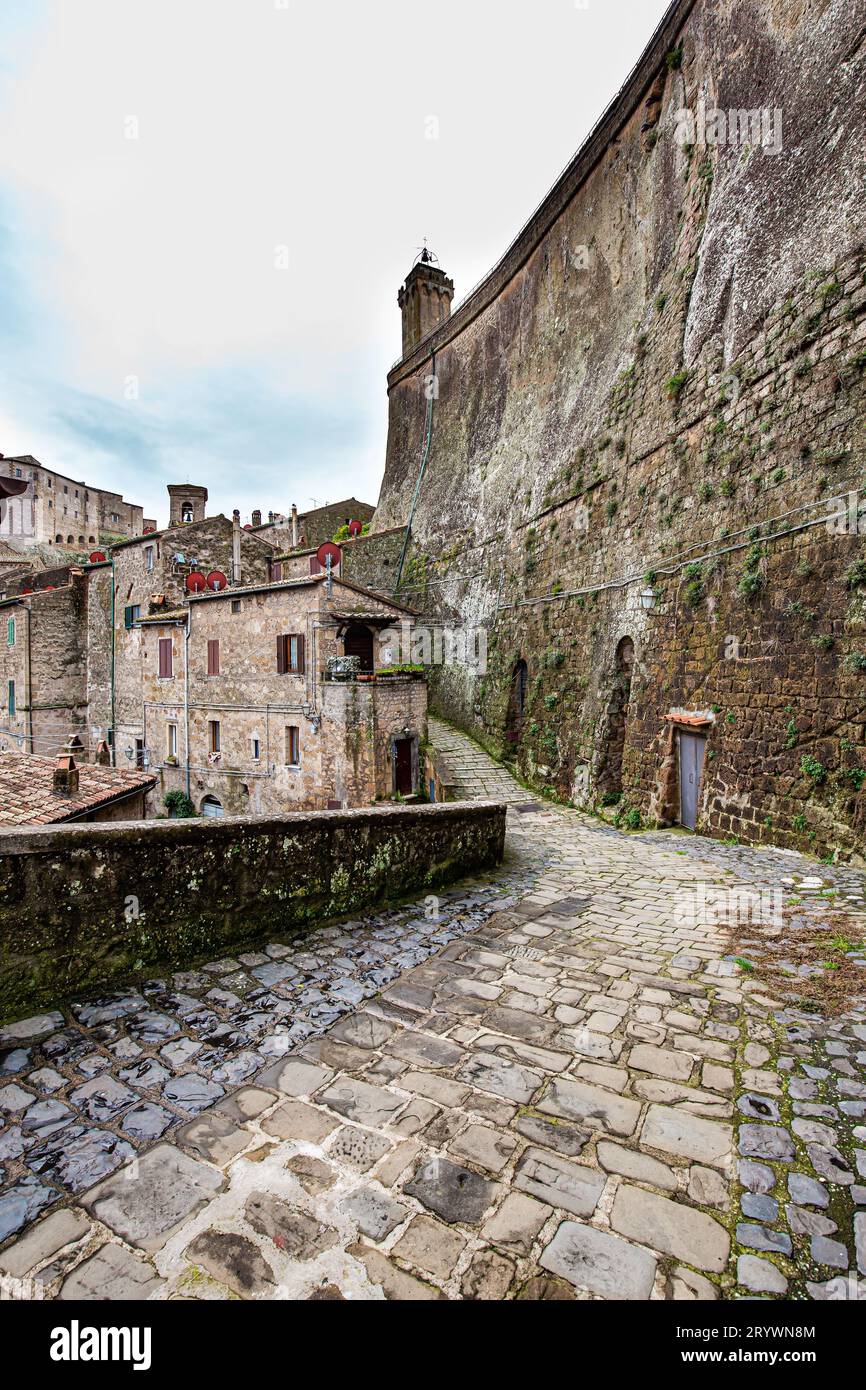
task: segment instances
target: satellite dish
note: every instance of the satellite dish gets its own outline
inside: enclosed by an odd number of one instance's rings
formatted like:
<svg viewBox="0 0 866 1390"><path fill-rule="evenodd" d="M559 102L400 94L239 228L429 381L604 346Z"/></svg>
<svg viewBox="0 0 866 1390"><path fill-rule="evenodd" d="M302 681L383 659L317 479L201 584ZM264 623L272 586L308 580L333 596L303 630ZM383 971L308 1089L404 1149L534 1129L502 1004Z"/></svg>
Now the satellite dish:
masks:
<svg viewBox="0 0 866 1390"><path fill-rule="evenodd" d="M9 498L22 495L27 489L29 484L28 480L18 479L5 476L0 478L0 498Z"/></svg>
<svg viewBox="0 0 866 1390"><path fill-rule="evenodd" d="M348 529L350 537L356 537L362 534L363 528L362 523L356 520L353 520L349 522Z"/></svg>
<svg viewBox="0 0 866 1390"><path fill-rule="evenodd" d="M220 591L228 586L228 581L226 575L222 572L214 570L208 574L206 581L207 587L214 591Z"/></svg>
<svg viewBox="0 0 866 1390"><path fill-rule="evenodd" d="M106 558L106 554L98 550L91 553L89 557L89 562L95 564L105 562Z"/></svg>
<svg viewBox="0 0 866 1390"><path fill-rule="evenodd" d="M156 534L156 527L146 527L143 531L143 535Z"/></svg>
<svg viewBox="0 0 866 1390"><path fill-rule="evenodd" d="M194 571L187 576L186 583L186 590L192 593L201 593L206 587L206 581L204 575L196 571Z"/></svg>
<svg viewBox="0 0 866 1390"><path fill-rule="evenodd" d="M326 569L330 558L332 569L341 563L342 557L342 551L340 547L334 543L330 542L324 542L318 549L316 553L316 557L319 564Z"/></svg>

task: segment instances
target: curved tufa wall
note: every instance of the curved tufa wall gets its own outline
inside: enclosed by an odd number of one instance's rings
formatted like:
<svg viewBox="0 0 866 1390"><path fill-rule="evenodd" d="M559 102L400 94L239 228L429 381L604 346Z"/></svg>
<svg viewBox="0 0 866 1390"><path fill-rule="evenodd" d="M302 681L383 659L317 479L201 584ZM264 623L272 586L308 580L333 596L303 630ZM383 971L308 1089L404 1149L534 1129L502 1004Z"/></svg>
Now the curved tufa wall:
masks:
<svg viewBox="0 0 866 1390"><path fill-rule="evenodd" d="M678 818L677 712L702 713L709 733L697 828L824 851L859 852L866 771L863 716L865 572L856 506L831 501L863 486L866 385L866 259L864 249L866 4L826 0L683 0L672 6L632 77L551 193L484 284L390 374L388 460L374 529L406 522L421 460L433 350L437 383L431 450L411 530L416 558L424 553L429 594L488 631L488 671L452 666L438 672L437 706L496 750L514 753L524 774L556 795L592 805L609 782L611 723L621 720L616 651L625 636L636 646L621 765L622 807L662 823ZM512 675L521 657L528 664L527 708L513 741L506 742Z"/></svg>

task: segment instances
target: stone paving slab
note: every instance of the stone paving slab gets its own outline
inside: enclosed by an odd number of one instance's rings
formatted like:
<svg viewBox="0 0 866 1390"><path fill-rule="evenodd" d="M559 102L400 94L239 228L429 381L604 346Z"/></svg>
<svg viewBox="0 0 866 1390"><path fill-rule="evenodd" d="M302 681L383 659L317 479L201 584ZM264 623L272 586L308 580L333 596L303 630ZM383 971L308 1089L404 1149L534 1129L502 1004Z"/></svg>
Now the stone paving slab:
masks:
<svg viewBox="0 0 866 1390"><path fill-rule="evenodd" d="M7 1029L0 1061L0 1270L14 1278L37 1278L50 1298L713 1299L720 1297L863 1298L866 1254L866 1008L829 1020L783 1008L728 959L718 921L682 920L681 897L707 884L774 879L778 857L695 839L683 854L675 837L625 835L570 811L545 807L509 815L508 859L502 875L462 885L442 896L432 916L424 902L326 927L297 944L273 941L233 959L216 961ZM856 907L862 876L843 870L844 891ZM815 874L815 866L786 855L785 873Z"/></svg>

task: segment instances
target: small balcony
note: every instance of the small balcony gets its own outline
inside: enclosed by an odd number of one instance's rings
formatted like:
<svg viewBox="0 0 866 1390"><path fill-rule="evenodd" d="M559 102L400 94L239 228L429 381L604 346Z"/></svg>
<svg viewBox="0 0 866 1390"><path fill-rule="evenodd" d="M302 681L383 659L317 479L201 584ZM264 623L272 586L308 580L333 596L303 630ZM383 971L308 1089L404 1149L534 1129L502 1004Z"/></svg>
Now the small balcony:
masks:
<svg viewBox="0 0 866 1390"><path fill-rule="evenodd" d="M323 676L324 682L343 683L391 683L399 681L422 681L426 679L426 668L421 664L406 663L383 667L373 671L361 671L361 658L357 656L336 656L328 658Z"/></svg>

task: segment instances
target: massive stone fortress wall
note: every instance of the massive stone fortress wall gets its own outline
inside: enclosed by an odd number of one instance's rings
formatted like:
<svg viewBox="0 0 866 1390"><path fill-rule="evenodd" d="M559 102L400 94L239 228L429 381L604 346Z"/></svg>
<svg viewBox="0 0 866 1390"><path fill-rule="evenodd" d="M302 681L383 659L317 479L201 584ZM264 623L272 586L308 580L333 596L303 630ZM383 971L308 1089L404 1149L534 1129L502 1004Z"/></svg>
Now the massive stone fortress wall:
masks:
<svg viewBox="0 0 866 1390"><path fill-rule="evenodd" d="M495 749L514 752L526 776L581 805L617 799L645 819L676 820L681 815L675 740L686 712L707 739L697 827L826 851L855 849L861 837L866 759L863 716L866 578L856 500L845 510L831 499L863 487L866 403L866 264L863 193L866 183L866 5L835 0L686 0L674 5L622 94L486 283L391 372L388 461L374 529L407 521L423 449L433 380L432 444L412 525L415 554L424 553L431 593L490 631L488 672L446 667L438 683L438 705Z"/></svg>

